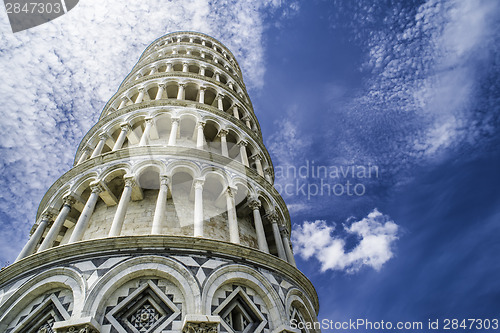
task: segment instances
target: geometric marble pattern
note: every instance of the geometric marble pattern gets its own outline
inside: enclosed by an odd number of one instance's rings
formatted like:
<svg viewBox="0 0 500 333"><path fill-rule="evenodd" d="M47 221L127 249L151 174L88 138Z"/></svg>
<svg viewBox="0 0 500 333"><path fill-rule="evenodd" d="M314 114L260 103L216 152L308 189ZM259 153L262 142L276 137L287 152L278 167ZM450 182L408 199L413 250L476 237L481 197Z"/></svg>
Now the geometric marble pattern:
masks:
<svg viewBox="0 0 500 333"><path fill-rule="evenodd" d="M192 256L172 256L171 258L175 259L179 261L187 267L193 274L197 279L201 287L202 286L207 277L211 274L213 270L229 262L217 259L208 258L204 256L198 256L194 255Z"/></svg>
<svg viewBox="0 0 500 333"><path fill-rule="evenodd" d="M268 311L263 301L251 288L234 284L227 284L222 286L216 291L212 300L212 314L221 316L220 332L259 332L270 333L269 320ZM241 323L247 320L248 324L242 329L241 325L234 325L235 314Z"/></svg>
<svg viewBox="0 0 500 333"><path fill-rule="evenodd" d="M28 308L28 313L17 318L6 331L6 333L15 333L19 332L28 333L53 333L52 327L55 321L66 320L70 318L72 305L72 294L67 290L61 290L37 298Z"/></svg>
<svg viewBox="0 0 500 333"><path fill-rule="evenodd" d="M181 320L182 303L178 303L174 302L174 295L166 293L167 287L163 286L159 286L159 281L155 279L150 280L141 280L138 287L131 286L129 289L106 307L105 319L103 323L103 332L138 333L146 333L161 332L171 330L173 322Z"/></svg>

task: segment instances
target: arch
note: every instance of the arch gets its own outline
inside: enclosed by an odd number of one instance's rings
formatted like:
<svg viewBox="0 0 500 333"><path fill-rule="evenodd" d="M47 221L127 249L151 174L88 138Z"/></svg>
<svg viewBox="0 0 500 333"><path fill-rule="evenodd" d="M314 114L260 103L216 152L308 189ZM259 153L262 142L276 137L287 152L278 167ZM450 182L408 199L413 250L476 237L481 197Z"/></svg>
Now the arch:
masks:
<svg viewBox="0 0 500 333"><path fill-rule="evenodd" d="M167 168L164 162L156 160L150 159L151 160L142 161L138 163L139 164L133 166L131 172L136 178L140 177L142 173L151 168L156 170L159 174L166 174Z"/></svg>
<svg viewBox="0 0 500 333"><path fill-rule="evenodd" d="M99 279L87 298L89 300L93 300L85 304L83 311L84 315L96 316L102 311L110 295L123 284L138 277L150 275L160 277L173 283L182 293L186 303L186 308L182 310L185 313L199 313L200 309L200 304L197 300L200 296L201 292L195 279L189 270L180 263L169 258L151 255L146 255L127 260L114 267Z"/></svg>
<svg viewBox="0 0 500 333"><path fill-rule="evenodd" d="M221 286L232 283L235 283L250 287L260 296L265 303L270 316L270 326L271 330L283 324L283 319L281 315L285 309L281 300L278 294L269 281L256 269L238 264L230 264L215 270L207 279L203 288L201 301L202 313L211 314L211 310L212 300L215 293Z"/></svg>
<svg viewBox="0 0 500 333"><path fill-rule="evenodd" d="M122 162L122 163L114 165L103 171L100 177L100 179L107 183L116 177L120 175L130 173L131 168L130 164L126 162Z"/></svg>
<svg viewBox="0 0 500 333"><path fill-rule="evenodd" d="M195 163L191 161L182 161L179 160L168 163L166 167L166 174L167 174L173 177L176 173L180 172L184 172L189 174L193 179L198 178L200 177L201 173L199 166Z"/></svg>
<svg viewBox="0 0 500 333"><path fill-rule="evenodd" d="M291 320L290 316L292 311L292 306L299 310L302 315L306 321L312 323L317 321L314 309L314 307L308 298L304 296L304 293L296 287L292 287L287 293L285 299L286 313L289 320Z"/></svg>
<svg viewBox="0 0 500 333"><path fill-rule="evenodd" d="M75 181L75 182L71 187L71 192L76 193L74 194L80 195L88 188L90 183L98 180L98 174L96 171L92 171L87 174L83 175L82 177Z"/></svg>
<svg viewBox="0 0 500 333"><path fill-rule="evenodd" d="M85 281L79 273L70 268L59 267L61 268L53 268L38 274L21 285L0 307L0 330L4 331L12 320L33 300L37 297L47 292L56 288L68 289L72 291L74 304L73 313L77 317L82 311L87 290L87 286Z"/></svg>

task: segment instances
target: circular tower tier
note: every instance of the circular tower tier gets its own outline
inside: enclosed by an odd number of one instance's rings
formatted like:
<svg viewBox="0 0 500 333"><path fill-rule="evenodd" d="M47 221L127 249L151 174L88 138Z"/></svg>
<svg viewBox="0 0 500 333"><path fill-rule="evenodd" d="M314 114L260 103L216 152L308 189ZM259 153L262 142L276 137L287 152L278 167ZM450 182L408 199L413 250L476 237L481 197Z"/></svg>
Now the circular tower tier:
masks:
<svg viewBox="0 0 500 333"><path fill-rule="evenodd" d="M314 288L307 278L296 268L290 241L290 218L285 203L273 186L274 176L271 159L263 143L260 128L242 78L241 70L232 53L221 43L206 35L193 32L178 32L163 36L149 46L103 110L98 122L85 136L77 150L73 168L54 183L41 201L30 238L15 263L0 272L0 332L298 332L296 326L317 321L318 301Z"/></svg>

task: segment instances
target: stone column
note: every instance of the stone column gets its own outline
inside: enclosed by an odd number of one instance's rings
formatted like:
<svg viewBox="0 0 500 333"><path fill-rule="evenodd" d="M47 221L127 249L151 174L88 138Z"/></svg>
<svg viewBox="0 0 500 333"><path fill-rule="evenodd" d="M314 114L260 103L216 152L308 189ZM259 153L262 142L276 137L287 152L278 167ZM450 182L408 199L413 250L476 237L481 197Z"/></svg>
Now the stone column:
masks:
<svg viewBox="0 0 500 333"><path fill-rule="evenodd" d="M205 76L205 72L206 68L205 66L200 66L200 70L199 75L204 76Z"/></svg>
<svg viewBox="0 0 500 333"><path fill-rule="evenodd" d="M139 93L137 98L136 99L135 103L141 103L143 101L145 93L145 89L143 88L139 88Z"/></svg>
<svg viewBox="0 0 500 333"><path fill-rule="evenodd" d="M41 218L41 220L35 231L31 236L27 243L25 245L21 252L16 259L17 261L26 257L34 253L37 245L40 241L47 226L50 221L54 217L49 213L44 213Z"/></svg>
<svg viewBox="0 0 500 333"><path fill-rule="evenodd" d="M129 176L128 177L124 177L125 185L116 211L114 217L109 233L109 237L120 236L124 220L126 213L131 197L132 192L132 188L135 184L133 177Z"/></svg>
<svg viewBox="0 0 500 333"><path fill-rule="evenodd" d="M221 73L217 72L215 74L215 80L219 82L220 82L220 74Z"/></svg>
<svg viewBox="0 0 500 333"><path fill-rule="evenodd" d="M253 212L254 222L257 236L257 240L259 249L260 250L264 252L269 253L268 245L267 243L263 225L259 209L261 205L260 201L256 200L254 200L249 203L249 205Z"/></svg>
<svg viewBox="0 0 500 333"><path fill-rule="evenodd" d="M179 86L177 97L178 100L183 100L184 98L184 91L185 85L184 83L180 83Z"/></svg>
<svg viewBox="0 0 500 333"><path fill-rule="evenodd" d="M205 58L206 57L205 52L202 51L200 52L201 58Z"/></svg>
<svg viewBox="0 0 500 333"><path fill-rule="evenodd" d="M266 180L270 183L272 184L273 182L272 176L272 172L271 168L266 168L264 171Z"/></svg>
<svg viewBox="0 0 500 333"><path fill-rule="evenodd" d="M257 171L260 176L264 177L264 173L262 165L261 158L259 155L255 155L253 158L255 161Z"/></svg>
<svg viewBox="0 0 500 333"><path fill-rule="evenodd" d="M87 227L88 223L95 208L95 206L99 197L99 194L102 190L101 186L97 183L93 183L90 185L92 191L78 220L75 226L68 243L72 243L80 241Z"/></svg>
<svg viewBox="0 0 500 333"><path fill-rule="evenodd" d="M234 195L235 197L236 191L228 186L226 192L227 210L228 220L230 239L231 243L240 244L239 230L236 211L235 200Z"/></svg>
<svg viewBox="0 0 500 333"><path fill-rule="evenodd" d="M288 263L293 264L291 265L296 266L296 264L292 250L289 238L289 233L286 227L282 226L280 228L282 240Z"/></svg>
<svg viewBox="0 0 500 333"><path fill-rule="evenodd" d="M205 102L205 93L206 87L200 87L199 94L199 103L200 103L204 104Z"/></svg>
<svg viewBox="0 0 500 333"><path fill-rule="evenodd" d="M195 179L194 182L195 193L194 212L194 237L203 237L203 223L204 219L203 212L203 189L204 179Z"/></svg>
<svg viewBox="0 0 500 333"><path fill-rule="evenodd" d="M121 131L112 149L112 151L115 151L121 149L125 140L129 130L130 130L130 128L129 124L125 123L126 124L121 124Z"/></svg>
<svg viewBox="0 0 500 333"><path fill-rule="evenodd" d="M148 118L144 120L146 121L146 123L145 128L140 140L139 145L140 146L144 146L148 144L150 131L153 124L153 120L152 118Z"/></svg>
<svg viewBox="0 0 500 333"><path fill-rule="evenodd" d="M152 75L156 73L157 72L157 68L156 67L152 67L150 72L149 75Z"/></svg>
<svg viewBox="0 0 500 333"><path fill-rule="evenodd" d="M227 83L230 89L233 90L234 90L233 83L234 82L230 81Z"/></svg>
<svg viewBox="0 0 500 333"><path fill-rule="evenodd" d="M108 135L105 133L103 133L99 135L100 140L99 141L92 154L90 158L93 158L101 154L101 153L108 138Z"/></svg>
<svg viewBox="0 0 500 333"><path fill-rule="evenodd" d="M283 260L287 261L287 257L284 248L282 239L280 235L280 232L278 222L279 218L276 212L272 212L274 213L269 214L269 219L271 222L273 233L274 238L276 245L278 253L278 256Z"/></svg>
<svg viewBox="0 0 500 333"><path fill-rule="evenodd" d="M83 163L88 158L90 154L90 150L92 150L88 147L85 147L83 150L82 154L79 159L77 163L77 165Z"/></svg>
<svg viewBox="0 0 500 333"><path fill-rule="evenodd" d="M168 176L160 176L160 187L157 199L151 233L154 235L160 235L163 227L163 222L165 219L167 204L167 200L169 180Z"/></svg>
<svg viewBox="0 0 500 333"><path fill-rule="evenodd" d="M218 105L218 109L222 111L223 111L223 101L224 95L220 94L218 94L217 97Z"/></svg>
<svg viewBox="0 0 500 333"><path fill-rule="evenodd" d="M239 119L238 107L239 106L235 105L233 107L233 116L237 119Z"/></svg>
<svg viewBox="0 0 500 333"><path fill-rule="evenodd" d="M56 240L59 233L71 209L71 206L77 201L71 196L66 196L63 200L63 206L59 212L57 217L48 232L44 240L37 251L39 252L49 248L53 246L54 241Z"/></svg>
<svg viewBox="0 0 500 333"><path fill-rule="evenodd" d="M197 149L203 149L204 145L204 134L203 130L205 125L205 122L200 122L198 123L197 132Z"/></svg>
<svg viewBox="0 0 500 333"><path fill-rule="evenodd" d="M167 63L166 72L172 72L173 70L173 68L172 63Z"/></svg>
<svg viewBox="0 0 500 333"><path fill-rule="evenodd" d="M178 129L179 124L180 120L179 118L173 118L171 119L172 123L171 126L171 130L168 143L169 146L174 146L176 145L176 141Z"/></svg>
<svg viewBox="0 0 500 333"><path fill-rule="evenodd" d="M246 147L248 143L244 141L240 141L238 144L240 145L240 155L242 164L243 164L247 167L249 167L248 156L247 157Z"/></svg>
<svg viewBox="0 0 500 333"><path fill-rule="evenodd" d="M250 117L247 116L242 119L245 121L246 126L250 129L253 129L251 128Z"/></svg>
<svg viewBox="0 0 500 333"><path fill-rule="evenodd" d="M126 96L124 96L124 98L123 96L120 104L118 108L119 109L123 108L130 99Z"/></svg>
<svg viewBox="0 0 500 333"><path fill-rule="evenodd" d="M160 100L162 98L163 94L166 89L166 84L164 83L158 85L158 90L156 95L155 100Z"/></svg>
<svg viewBox="0 0 500 333"><path fill-rule="evenodd" d="M189 68L189 64L187 62L183 62L183 67L182 72L188 72Z"/></svg>
<svg viewBox="0 0 500 333"><path fill-rule="evenodd" d="M228 150L227 141L227 137L228 131L223 129L221 129L218 134L221 140L221 151L223 156L228 157L229 157Z"/></svg>

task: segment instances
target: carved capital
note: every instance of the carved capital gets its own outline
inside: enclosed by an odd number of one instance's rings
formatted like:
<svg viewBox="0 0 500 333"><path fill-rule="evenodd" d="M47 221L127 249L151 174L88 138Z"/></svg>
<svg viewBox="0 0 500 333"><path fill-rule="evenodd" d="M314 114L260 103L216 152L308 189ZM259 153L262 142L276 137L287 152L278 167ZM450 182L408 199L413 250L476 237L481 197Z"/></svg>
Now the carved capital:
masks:
<svg viewBox="0 0 500 333"><path fill-rule="evenodd" d="M180 118L171 118L172 123L179 123L180 122Z"/></svg>
<svg viewBox="0 0 500 333"><path fill-rule="evenodd" d="M245 146L245 148L248 144L248 142L243 140L242 140L238 142L238 145L243 146Z"/></svg>
<svg viewBox="0 0 500 333"><path fill-rule="evenodd" d="M194 188L197 189L203 189L204 182L205 180L201 178L196 178L198 179L194 179L193 184Z"/></svg>
<svg viewBox="0 0 500 333"><path fill-rule="evenodd" d="M184 327L182 332L185 333L217 333L218 331L218 323L193 323L187 322Z"/></svg>
<svg viewBox="0 0 500 333"><path fill-rule="evenodd" d="M165 186L169 186L170 182L170 177L166 175L160 175L160 184Z"/></svg>
<svg viewBox="0 0 500 333"><path fill-rule="evenodd" d="M54 219L54 214L48 211L46 211L42 214L41 219L42 221L45 220L49 222L50 221Z"/></svg>
<svg viewBox="0 0 500 333"><path fill-rule="evenodd" d="M229 131L224 129L221 129L218 134L219 137L224 137L228 135Z"/></svg>
<svg viewBox="0 0 500 333"><path fill-rule="evenodd" d="M271 222L272 223L278 223L279 219L279 217L276 211L272 211L274 212L269 213L267 217L268 217L268 218Z"/></svg>
<svg viewBox="0 0 500 333"><path fill-rule="evenodd" d="M261 161L262 159L262 157L258 154L251 156L251 160L252 159L256 161L258 160Z"/></svg>
<svg viewBox="0 0 500 333"><path fill-rule="evenodd" d="M92 182L94 183L90 183L90 186L92 193L100 193L104 191L104 189L100 183L98 182Z"/></svg>
<svg viewBox="0 0 500 333"><path fill-rule="evenodd" d="M98 136L100 140L105 140L109 139L110 135L105 132L98 135Z"/></svg>
<svg viewBox="0 0 500 333"><path fill-rule="evenodd" d="M125 187L135 187L136 185L135 178L132 176L126 176L122 179L124 179Z"/></svg>
<svg viewBox="0 0 500 333"><path fill-rule="evenodd" d="M121 130L124 131L128 132L131 128L130 124L126 123L122 123L121 125L120 123Z"/></svg>
<svg viewBox="0 0 500 333"><path fill-rule="evenodd" d="M63 204L71 207L73 205L76 203L76 199L72 196L70 195L68 195L63 198Z"/></svg>
<svg viewBox="0 0 500 333"><path fill-rule="evenodd" d="M253 200L249 202L249 205L252 210L258 210L261 206L261 202L258 200Z"/></svg>

